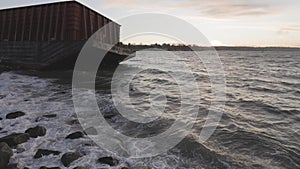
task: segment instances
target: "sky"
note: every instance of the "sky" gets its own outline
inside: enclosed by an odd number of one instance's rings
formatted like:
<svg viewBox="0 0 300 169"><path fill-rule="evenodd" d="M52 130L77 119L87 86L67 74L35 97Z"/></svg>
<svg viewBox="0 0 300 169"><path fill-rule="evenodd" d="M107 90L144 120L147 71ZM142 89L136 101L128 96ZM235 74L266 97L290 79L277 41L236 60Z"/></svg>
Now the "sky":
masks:
<svg viewBox="0 0 300 169"><path fill-rule="evenodd" d="M215 46L273 46L300 47L300 0L77 0L80 2L117 22L120 19L127 16L144 13L156 13L172 15L188 22L194 26ZM14 7L19 6L59 1L60 0L0 0L0 8ZM176 43L170 39L151 36L147 36L129 39L126 40L125 43ZM122 26L121 28L121 40L122 38Z"/></svg>

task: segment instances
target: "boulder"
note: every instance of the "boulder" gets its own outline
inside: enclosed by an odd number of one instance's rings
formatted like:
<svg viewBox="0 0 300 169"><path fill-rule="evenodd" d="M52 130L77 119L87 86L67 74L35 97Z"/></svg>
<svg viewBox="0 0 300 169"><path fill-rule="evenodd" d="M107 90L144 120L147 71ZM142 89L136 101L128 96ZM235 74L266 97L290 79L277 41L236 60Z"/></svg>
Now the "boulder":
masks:
<svg viewBox="0 0 300 169"><path fill-rule="evenodd" d="M83 155L82 153L76 152L69 152L67 153L66 153L62 156L61 161L65 167L67 167L74 161L82 157Z"/></svg>
<svg viewBox="0 0 300 169"><path fill-rule="evenodd" d="M2 169L7 168L10 158L13 154L13 152L10 147L9 147L7 143L1 142L0 145L0 168Z"/></svg>
<svg viewBox="0 0 300 169"><path fill-rule="evenodd" d="M31 136L29 137L36 138L39 136L43 136L46 135L46 128L41 126L35 126L37 127L27 129L25 132L26 133L27 133Z"/></svg>
<svg viewBox="0 0 300 169"><path fill-rule="evenodd" d="M81 132L79 131L77 132L75 132L70 134L65 138L68 139L76 139L81 138L85 135Z"/></svg>
<svg viewBox="0 0 300 169"><path fill-rule="evenodd" d="M7 136L0 138L0 142L4 142L7 143L10 147L14 146L18 146L17 145L28 141L29 139L29 134L25 133L14 133L12 134L11 134Z"/></svg>
<svg viewBox="0 0 300 169"><path fill-rule="evenodd" d="M16 111L18 112L13 112L6 115L6 119L14 119L25 115L25 113L20 111Z"/></svg>
<svg viewBox="0 0 300 169"><path fill-rule="evenodd" d="M119 161L116 159L112 157L102 157L98 159L98 162L103 164L107 164L111 166L115 166L118 165Z"/></svg>
<svg viewBox="0 0 300 169"><path fill-rule="evenodd" d="M40 158L44 156L47 156L52 154L53 155L58 155L62 152L50 150L44 149L38 149L38 150L34 156L34 158L37 158L35 159Z"/></svg>

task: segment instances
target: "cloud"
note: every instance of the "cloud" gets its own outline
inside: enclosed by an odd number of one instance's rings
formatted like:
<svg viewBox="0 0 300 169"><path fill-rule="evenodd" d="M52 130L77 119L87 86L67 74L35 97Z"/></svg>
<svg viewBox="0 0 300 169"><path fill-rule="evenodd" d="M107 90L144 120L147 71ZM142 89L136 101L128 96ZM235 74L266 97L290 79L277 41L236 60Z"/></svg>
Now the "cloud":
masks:
<svg viewBox="0 0 300 169"><path fill-rule="evenodd" d="M276 7L269 4L265 4L260 1L261 2L251 1L247 1L239 0L241 1L227 0L215 0L213 1L204 0L200 1L186 1L177 3L170 6L170 7L175 8L187 9L187 8L195 10L198 14L200 16L204 16L214 18L226 18L247 17L251 16L253 17L273 14L278 12L277 8Z"/></svg>
<svg viewBox="0 0 300 169"><path fill-rule="evenodd" d="M160 11L164 11L168 13L170 11L180 11L180 13L184 12L194 16L211 18L222 19L246 17L255 17L268 15L280 12L275 4L269 1L247 0L183 0L179 1L169 0L154 0L150 1L146 0L117 0L111 1L105 0L102 7L106 9L119 8L124 8L138 10L144 10L146 9L154 11L152 12Z"/></svg>
<svg viewBox="0 0 300 169"><path fill-rule="evenodd" d="M114 0L108 1L109 0L105 1L104 5L103 6L104 9L115 8L127 6L133 6L139 3L139 1L137 0Z"/></svg>
<svg viewBox="0 0 300 169"><path fill-rule="evenodd" d="M282 34L295 33L300 33L300 25L294 24L295 25L284 26L278 29L277 32L278 34Z"/></svg>

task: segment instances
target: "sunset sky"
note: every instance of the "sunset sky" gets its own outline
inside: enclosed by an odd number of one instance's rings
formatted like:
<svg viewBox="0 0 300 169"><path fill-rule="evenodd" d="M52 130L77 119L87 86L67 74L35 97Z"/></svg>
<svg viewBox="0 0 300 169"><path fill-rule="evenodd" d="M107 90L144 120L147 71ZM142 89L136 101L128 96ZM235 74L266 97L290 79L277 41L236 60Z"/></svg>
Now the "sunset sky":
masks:
<svg viewBox="0 0 300 169"><path fill-rule="evenodd" d="M78 0L81 2L115 21L126 16L148 12L155 12L172 15L185 20L199 29L209 40L214 45L254 46L287 46L300 47L300 0L150 0ZM49 0L0 0L0 7L3 8L51 2L56 2ZM145 37L144 39L139 38L124 42L143 43L161 43L169 41L153 37Z"/></svg>

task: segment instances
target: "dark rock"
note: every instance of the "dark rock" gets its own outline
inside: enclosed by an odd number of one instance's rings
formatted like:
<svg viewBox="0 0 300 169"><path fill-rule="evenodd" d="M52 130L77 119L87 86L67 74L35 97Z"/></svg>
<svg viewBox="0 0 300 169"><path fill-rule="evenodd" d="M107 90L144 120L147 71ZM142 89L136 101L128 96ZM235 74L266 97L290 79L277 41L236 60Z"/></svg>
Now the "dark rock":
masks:
<svg viewBox="0 0 300 169"><path fill-rule="evenodd" d="M9 164L7 167L7 169L19 169L18 166L18 164Z"/></svg>
<svg viewBox="0 0 300 169"><path fill-rule="evenodd" d="M66 153L62 156L61 161L65 167L67 167L74 161L82 157L84 155L78 152L69 152L67 153Z"/></svg>
<svg viewBox="0 0 300 169"><path fill-rule="evenodd" d="M88 127L90 128L85 129L84 133L87 135L97 135L98 134L97 130L93 127Z"/></svg>
<svg viewBox="0 0 300 169"><path fill-rule="evenodd" d="M7 166L9 162L10 158L13 154L13 152L10 147L9 147L7 143L1 142L0 145L0 168L2 169L7 168Z"/></svg>
<svg viewBox="0 0 300 169"><path fill-rule="evenodd" d="M25 113L20 111L15 112L11 113L10 113L6 115L6 119L14 119L25 115Z"/></svg>
<svg viewBox="0 0 300 169"><path fill-rule="evenodd" d="M3 128L0 127L0 132Z"/></svg>
<svg viewBox="0 0 300 169"><path fill-rule="evenodd" d="M54 118L58 116L55 114L46 114L48 115L43 115L43 117L48 118Z"/></svg>
<svg viewBox="0 0 300 169"><path fill-rule="evenodd" d="M0 120L4 119L0 117Z"/></svg>
<svg viewBox="0 0 300 169"><path fill-rule="evenodd" d="M34 156L34 158L40 158L44 156L47 156L51 154L54 155L58 155L62 152L50 150L44 149L38 149L38 150Z"/></svg>
<svg viewBox="0 0 300 169"><path fill-rule="evenodd" d="M89 169L86 167L79 166L74 168L72 169Z"/></svg>
<svg viewBox="0 0 300 169"><path fill-rule="evenodd" d="M37 127L27 129L25 132L26 133L27 133L31 136L29 137L36 138L39 136L43 136L46 135L46 128L45 128L41 126L35 126Z"/></svg>
<svg viewBox="0 0 300 169"><path fill-rule="evenodd" d="M81 138L85 135L81 132L80 131L73 133L72 133L67 136L66 139L74 139Z"/></svg>
<svg viewBox="0 0 300 169"><path fill-rule="evenodd" d="M0 138L0 142L4 142L8 144L10 147L15 146L22 143L27 142L27 141L29 138L29 134L25 133L13 133L13 134Z"/></svg>
<svg viewBox="0 0 300 169"><path fill-rule="evenodd" d="M30 169L28 167L24 167L23 169Z"/></svg>
<svg viewBox="0 0 300 169"><path fill-rule="evenodd" d="M47 167L43 166L38 169L62 169L59 167Z"/></svg>
<svg viewBox="0 0 300 169"><path fill-rule="evenodd" d="M98 161L98 162L103 164L107 164L111 166L115 166L118 165L119 161L117 159L110 157L101 157L103 158L99 158Z"/></svg>

